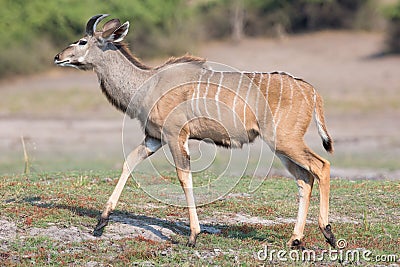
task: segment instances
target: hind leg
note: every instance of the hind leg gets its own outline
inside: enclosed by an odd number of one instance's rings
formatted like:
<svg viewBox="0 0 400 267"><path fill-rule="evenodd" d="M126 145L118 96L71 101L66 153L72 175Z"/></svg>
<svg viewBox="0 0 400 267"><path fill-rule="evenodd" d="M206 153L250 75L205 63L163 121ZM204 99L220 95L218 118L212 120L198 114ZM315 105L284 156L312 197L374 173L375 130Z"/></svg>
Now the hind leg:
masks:
<svg viewBox="0 0 400 267"><path fill-rule="evenodd" d="M327 241L333 248L336 248L336 239L333 233L332 234L331 226L328 221L329 207L330 183L330 166L329 162L325 160L323 165L321 177L318 181L319 182L320 198L320 210L318 222L319 223L319 227Z"/></svg>
<svg viewBox="0 0 400 267"><path fill-rule="evenodd" d="M310 200L312 190L313 186L314 178L310 173L284 156L278 156L282 162L288 170L295 178L297 183L299 195L299 202L298 213L296 223L293 232L292 236L288 242L288 246L294 248L303 249L304 246L302 241L304 236L304 231Z"/></svg>
<svg viewBox="0 0 400 267"><path fill-rule="evenodd" d="M313 152L304 144L301 146L293 146L297 149L289 148L291 149L280 150L278 154L285 165L292 174L296 177L299 190L300 199L298 217L292 238L291 237L289 245L298 247L301 243L301 238L303 237L303 233L311 192L314 177L318 179L320 194L320 209L318 222L321 230L328 243L334 248L336 245L336 240L331 230L331 227L328 222L330 183L330 166L329 162Z"/></svg>

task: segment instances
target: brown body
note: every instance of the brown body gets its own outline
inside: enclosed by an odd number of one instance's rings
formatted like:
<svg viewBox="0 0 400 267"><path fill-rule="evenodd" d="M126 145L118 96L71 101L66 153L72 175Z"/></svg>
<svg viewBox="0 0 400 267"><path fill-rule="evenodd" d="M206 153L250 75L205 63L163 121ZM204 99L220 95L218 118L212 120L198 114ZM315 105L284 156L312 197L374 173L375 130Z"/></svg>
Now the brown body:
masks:
<svg viewBox="0 0 400 267"><path fill-rule="evenodd" d="M326 129L321 98L311 85L286 73L277 72L267 73L227 71L214 71L204 59L187 56L171 59L161 66L156 68L147 67L130 54L129 50L121 42L128 31L129 23L122 24L116 19L110 21L105 24L102 31L95 30L97 24L106 15L98 15L90 19L86 28L87 35L79 41L69 46L55 57L55 63L62 66L69 66L81 69L93 69L98 76L102 91L113 105L130 116L139 119L145 132L145 140L126 159L120 179L104 210L93 234L100 235L116 205L126 181L137 164L152 154L165 144L169 146L176 165L177 174L185 194L189 213L191 232L188 245L194 246L200 230L193 193L192 179L190 169L190 158L187 143L189 139L210 139L218 145L239 149L243 144L252 142L258 136L262 138L276 154L297 181L300 199L297 220L289 245L301 248L304 229L314 178L318 179L320 191L320 204L319 227L329 243L334 247L336 242L328 221L330 170L329 162L313 152L306 146L303 139L314 113L316 123L325 148L329 152L333 151L332 141Z"/></svg>

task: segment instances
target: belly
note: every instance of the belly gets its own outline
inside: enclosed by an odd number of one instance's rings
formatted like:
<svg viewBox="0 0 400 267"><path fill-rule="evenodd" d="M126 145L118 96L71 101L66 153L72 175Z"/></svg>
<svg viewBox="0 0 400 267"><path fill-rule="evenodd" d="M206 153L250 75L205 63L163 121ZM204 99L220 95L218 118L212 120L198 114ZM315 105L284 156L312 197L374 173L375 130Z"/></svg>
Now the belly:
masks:
<svg viewBox="0 0 400 267"><path fill-rule="evenodd" d="M188 122L190 133L189 138L191 139L202 140L206 142L213 143L219 146L230 148L241 148L244 144L253 142L255 138L259 135L258 131L254 129L243 129L232 127L231 125L223 124L215 120L204 118L197 118Z"/></svg>

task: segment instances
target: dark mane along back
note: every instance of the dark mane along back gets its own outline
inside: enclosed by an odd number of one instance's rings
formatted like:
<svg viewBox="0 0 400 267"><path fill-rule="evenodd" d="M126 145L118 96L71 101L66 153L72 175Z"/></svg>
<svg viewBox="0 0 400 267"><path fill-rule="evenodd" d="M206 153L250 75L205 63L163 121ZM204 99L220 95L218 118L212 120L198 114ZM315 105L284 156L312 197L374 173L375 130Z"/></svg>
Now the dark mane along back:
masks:
<svg viewBox="0 0 400 267"><path fill-rule="evenodd" d="M183 63L192 63L203 64L206 60L206 59L186 54L186 55L179 57L170 57L165 63L160 66L159 66L155 69L159 69L169 65Z"/></svg>
<svg viewBox="0 0 400 267"><path fill-rule="evenodd" d="M206 59L186 54L186 55L179 57L170 57L166 62L159 66L155 68L156 70L172 64L187 63L191 63L191 62L199 64L203 64L206 60ZM133 55L129 49L127 44L123 43L117 43L119 44L115 44L115 45L120 52L130 61L136 66L144 70L149 70L153 69L153 68L146 65L141 62L138 58Z"/></svg>
<svg viewBox="0 0 400 267"><path fill-rule="evenodd" d="M121 53L131 62L137 67L144 70L148 70L152 69L152 68L142 63L138 58L133 55L129 49L127 44L125 43L117 43L115 44L114 44Z"/></svg>

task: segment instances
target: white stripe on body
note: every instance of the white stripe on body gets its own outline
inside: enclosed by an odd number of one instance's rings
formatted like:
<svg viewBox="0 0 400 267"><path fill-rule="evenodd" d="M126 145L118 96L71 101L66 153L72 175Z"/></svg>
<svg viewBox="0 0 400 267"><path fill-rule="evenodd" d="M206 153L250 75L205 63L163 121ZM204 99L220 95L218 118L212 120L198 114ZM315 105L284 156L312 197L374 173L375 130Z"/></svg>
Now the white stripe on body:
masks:
<svg viewBox="0 0 400 267"><path fill-rule="evenodd" d="M282 113L279 117L279 119L275 119L278 117L278 113L279 111L282 98L283 88L283 76L284 75L280 74L280 93L278 103L273 117L275 124L275 128L277 128L279 124L280 120L282 116Z"/></svg>
<svg viewBox="0 0 400 267"><path fill-rule="evenodd" d="M256 74L254 71L253 76L250 82L246 95L244 108L243 117L243 123L245 127L246 125L246 111L248 103L248 100L251 88Z"/></svg>
<svg viewBox="0 0 400 267"><path fill-rule="evenodd" d="M268 81L266 87L266 92L265 96L266 102L268 106L268 108L266 108L265 112L269 112L267 111L271 109L269 107L268 96L268 92L270 84L271 76L271 74L269 73L267 73L268 77ZM264 122L266 126L267 124L268 114L263 113L265 114ZM272 114L272 111L271 112Z"/></svg>
<svg viewBox="0 0 400 267"><path fill-rule="evenodd" d="M302 86L300 85L299 84L296 78L294 78L296 84L298 88L300 88L301 93L303 96L303 97L308 105L309 105L309 102L304 92L304 90Z"/></svg>
<svg viewBox="0 0 400 267"><path fill-rule="evenodd" d="M238 86L236 90L233 102L233 108L232 106L233 115L234 127L237 128L236 117L236 108L237 98L239 94L240 89L242 82L242 80L244 73L241 73L241 75L239 81Z"/></svg>
<svg viewBox="0 0 400 267"><path fill-rule="evenodd" d="M290 106L288 112L286 113L285 120L286 120L292 109L293 99L293 86L291 80L291 79L288 80L289 83L289 87L291 92L290 97Z"/></svg>
<svg viewBox="0 0 400 267"><path fill-rule="evenodd" d="M205 71L206 70L202 70L199 76L199 78L198 82L197 87L193 89L193 92L191 102L191 107L193 115L194 116L196 116L195 110L194 103L195 100L199 98L197 97L196 99L196 95L199 90L201 84L202 76L204 75ZM198 104L198 102L196 103ZM198 107L198 105L196 106Z"/></svg>
<svg viewBox="0 0 400 267"><path fill-rule="evenodd" d="M219 96L220 92L223 79L223 72L220 72L221 75L217 91L215 95L215 100L217 108L218 118L219 121L221 121L221 113L219 103Z"/></svg>
<svg viewBox="0 0 400 267"><path fill-rule="evenodd" d="M268 80L266 88L266 96L265 97L268 104L268 94L270 83L271 78L271 74L270 73L266 73L268 74Z"/></svg>
<svg viewBox="0 0 400 267"><path fill-rule="evenodd" d="M282 97L283 85L283 79L281 74L279 74L280 80L280 92L277 105L275 110L273 118L274 118L274 120L276 119L280 106Z"/></svg>
<svg viewBox="0 0 400 267"><path fill-rule="evenodd" d="M193 86L193 92L191 100L191 108L193 116L195 116L194 109L194 102L196 91L196 90Z"/></svg>
<svg viewBox="0 0 400 267"><path fill-rule="evenodd" d="M258 73L260 74L260 78L259 83L257 88L256 103L256 116L257 122L260 118L259 117L258 110L259 106L258 108L259 103L260 93L263 77L263 74L262 73ZM265 106L268 107L268 105ZM263 98L264 100L264 97Z"/></svg>
<svg viewBox="0 0 400 267"><path fill-rule="evenodd" d="M200 90L202 81L201 80L204 73L202 72L204 71L202 71L199 82L198 81L197 90L196 105L197 112L197 116L200 116L201 114L200 107L199 109L200 94Z"/></svg>
<svg viewBox="0 0 400 267"><path fill-rule="evenodd" d="M214 75L214 71L212 71L210 76L208 77L207 82L207 83L204 95L204 103L205 111L207 116L210 117L210 115L207 108L207 96L209 88L210 82L211 77Z"/></svg>

